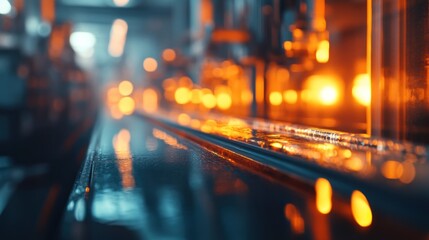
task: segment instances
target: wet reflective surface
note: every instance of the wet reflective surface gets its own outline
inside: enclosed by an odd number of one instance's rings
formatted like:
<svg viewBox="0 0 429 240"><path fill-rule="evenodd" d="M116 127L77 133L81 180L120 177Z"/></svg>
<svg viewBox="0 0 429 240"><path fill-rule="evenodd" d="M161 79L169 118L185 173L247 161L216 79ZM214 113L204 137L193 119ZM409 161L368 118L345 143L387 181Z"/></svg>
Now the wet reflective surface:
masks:
<svg viewBox="0 0 429 240"><path fill-rule="evenodd" d="M98 123L85 161L70 197L62 224L61 235L63 239L228 239L318 239L381 238L426 239L428 230L425 219L427 213L425 205L427 194L424 176L420 176L419 171L425 171L425 164L415 168L415 175L412 180L403 176L410 168L407 162L379 157L367 166L368 160L356 150L336 149L348 159L361 156L364 163L349 163L352 170L342 173L342 166L332 169L332 162L300 165L295 157L286 158L264 151L249 148L241 144L228 145L229 139L222 139L223 145L212 135L201 135L197 132L169 123L141 116L132 116L116 122L107 116L102 116ZM358 170L359 166L370 171ZM378 164L386 165L378 170ZM290 146L301 146L298 142Z"/></svg>

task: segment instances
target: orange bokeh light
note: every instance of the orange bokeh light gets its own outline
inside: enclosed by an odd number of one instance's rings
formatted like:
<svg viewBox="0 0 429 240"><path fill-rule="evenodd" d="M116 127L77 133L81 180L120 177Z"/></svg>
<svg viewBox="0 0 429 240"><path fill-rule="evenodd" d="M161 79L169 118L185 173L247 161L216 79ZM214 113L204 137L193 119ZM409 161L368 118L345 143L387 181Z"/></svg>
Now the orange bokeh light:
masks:
<svg viewBox="0 0 429 240"><path fill-rule="evenodd" d="M153 72L157 70L158 64L156 60L153 58L150 57L146 58L143 62L143 67L145 71L149 72Z"/></svg>
<svg viewBox="0 0 429 240"><path fill-rule="evenodd" d="M162 54L163 59L168 62L174 61L176 58L176 52L172 49L165 49Z"/></svg>
<svg viewBox="0 0 429 240"><path fill-rule="evenodd" d="M132 83L130 81L126 80L119 82L118 89L119 93L123 96L128 96L132 93L134 88Z"/></svg>

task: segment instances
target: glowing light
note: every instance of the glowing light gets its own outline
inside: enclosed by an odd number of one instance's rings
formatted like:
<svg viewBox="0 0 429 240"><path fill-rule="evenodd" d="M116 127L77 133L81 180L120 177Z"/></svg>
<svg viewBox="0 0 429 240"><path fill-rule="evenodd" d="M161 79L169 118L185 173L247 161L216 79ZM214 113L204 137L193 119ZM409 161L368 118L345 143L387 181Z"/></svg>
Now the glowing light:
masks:
<svg viewBox="0 0 429 240"><path fill-rule="evenodd" d="M370 78L368 74L358 74L355 78L353 83L352 94L356 101L360 104L364 106L369 106L371 101L371 82Z"/></svg>
<svg viewBox="0 0 429 240"><path fill-rule="evenodd" d="M403 163L402 162L403 169L403 173L400 178L400 180L401 182L406 184L410 183L414 180L416 173L415 167L414 167L413 163L407 161Z"/></svg>
<svg viewBox="0 0 429 240"><path fill-rule="evenodd" d="M156 71L156 70L158 66L158 65L157 61L153 58L149 57L150 58L146 58L143 62L143 66L144 70L148 72L152 72Z"/></svg>
<svg viewBox="0 0 429 240"><path fill-rule="evenodd" d="M132 188L135 186L135 182L134 178L132 174L133 171L132 166L132 159L130 147L131 133L126 129L121 129L118 134L114 136L112 141L115 153L117 157L118 170L121 175L122 181L122 186L125 188Z"/></svg>
<svg viewBox="0 0 429 240"><path fill-rule="evenodd" d="M197 104L201 103L202 93L199 89L193 89L191 92L191 101L193 104Z"/></svg>
<svg viewBox="0 0 429 240"><path fill-rule="evenodd" d="M133 85L130 81L126 80L119 82L118 89L119 93L123 96L129 96L133 91Z"/></svg>
<svg viewBox="0 0 429 240"><path fill-rule="evenodd" d="M0 0L0 14L6 15L8 14L12 11L12 7L8 0Z"/></svg>
<svg viewBox="0 0 429 240"><path fill-rule="evenodd" d="M326 86L320 90L320 99L322 104L325 105L332 105L336 103L338 99L338 93L336 88L332 86Z"/></svg>
<svg viewBox="0 0 429 240"><path fill-rule="evenodd" d="M178 140L172 136L158 129L154 129L152 133L155 138L162 140L167 144L177 149L188 149L187 147L179 143L178 144Z"/></svg>
<svg viewBox="0 0 429 240"><path fill-rule="evenodd" d="M124 114L120 111L118 106L116 105L114 105L110 107L110 113L112 117L112 118L117 120L122 119Z"/></svg>
<svg viewBox="0 0 429 240"><path fill-rule="evenodd" d="M321 63L325 63L329 61L329 50L330 46L329 41L325 40L324 40L319 43L316 53L316 58L317 62Z"/></svg>
<svg viewBox="0 0 429 240"><path fill-rule="evenodd" d="M269 145L274 148L279 149L283 148L283 145L281 143L277 142L274 142Z"/></svg>
<svg viewBox="0 0 429 240"><path fill-rule="evenodd" d="M349 158L353 155L352 154L351 150L347 149L346 148L343 152L343 157L345 158Z"/></svg>
<svg viewBox="0 0 429 240"><path fill-rule="evenodd" d="M285 41L283 44L284 49L287 51L288 51L292 50L292 46L293 46L291 41Z"/></svg>
<svg viewBox="0 0 429 240"><path fill-rule="evenodd" d="M113 57L118 57L122 56L124 49L126 41L128 26L127 22L121 19L117 19L113 22L110 34L110 40L108 48L109 54Z"/></svg>
<svg viewBox="0 0 429 240"><path fill-rule="evenodd" d="M304 34L302 30L298 28L295 28L292 32L293 36L295 39L299 39L303 37Z"/></svg>
<svg viewBox="0 0 429 240"><path fill-rule="evenodd" d="M190 123L190 126L195 129L197 129L201 126L201 122L197 119L192 119Z"/></svg>
<svg viewBox="0 0 429 240"><path fill-rule="evenodd" d="M298 95L296 91L294 90L286 90L285 92L284 90L283 97L285 102L289 104L294 104L296 103L298 99Z"/></svg>
<svg viewBox="0 0 429 240"><path fill-rule="evenodd" d="M174 95L175 99L175 101L179 104L187 104L191 99L191 93L189 89L185 87L181 87L176 90Z"/></svg>
<svg viewBox="0 0 429 240"><path fill-rule="evenodd" d="M279 106L282 102L282 94L279 92L275 91L270 93L269 98L270 104L274 105L275 106Z"/></svg>
<svg viewBox="0 0 429 240"><path fill-rule="evenodd" d="M94 47L96 43L96 38L94 34L89 32L73 32L70 36L70 37L69 41L72 48L78 55L85 58L89 58L93 56L94 51Z"/></svg>
<svg viewBox="0 0 429 240"><path fill-rule="evenodd" d="M230 108L232 104L232 100L230 95L226 93L219 93L217 96L217 105L220 109L225 110L229 109Z"/></svg>
<svg viewBox="0 0 429 240"><path fill-rule="evenodd" d="M241 100L244 105L248 105L252 103L253 99L253 95L251 91L246 89L241 92Z"/></svg>
<svg viewBox="0 0 429 240"><path fill-rule="evenodd" d="M107 94L107 103L110 104L117 103L119 100L121 96L118 90L118 88L114 87L112 87L108 89Z"/></svg>
<svg viewBox="0 0 429 240"><path fill-rule="evenodd" d="M304 89L301 93L301 97L303 101L310 103L317 104L321 104L326 106L330 106L336 104L340 99L340 81L336 77L328 75L312 75L305 81L304 85Z"/></svg>
<svg viewBox="0 0 429 240"><path fill-rule="evenodd" d="M186 125L190 124L191 120L190 116L188 114L182 113L178 115L178 121L180 125Z"/></svg>
<svg viewBox="0 0 429 240"><path fill-rule="evenodd" d="M284 214L286 218L290 221L291 228L294 233L299 234L300 234L304 233L305 229L304 219L298 209L292 204L286 204L284 208Z"/></svg>
<svg viewBox="0 0 429 240"><path fill-rule="evenodd" d="M204 92L202 99L203 106L209 109L214 108L216 105L216 100L215 96L210 92L212 91L205 93Z"/></svg>
<svg viewBox="0 0 429 240"><path fill-rule="evenodd" d="M150 88L143 90L143 103L142 101L143 106L143 110L149 113L151 113L156 112L156 111L158 108L158 94L154 89Z"/></svg>
<svg viewBox="0 0 429 240"><path fill-rule="evenodd" d="M113 0L114 4L119 7L122 7L128 4L129 2L129 0Z"/></svg>
<svg viewBox="0 0 429 240"><path fill-rule="evenodd" d="M345 161L345 167L350 170L355 171L359 171L363 169L364 165L363 161L359 158L355 157L351 158L350 158Z"/></svg>
<svg viewBox="0 0 429 240"><path fill-rule="evenodd" d="M323 178L318 178L315 185L316 197L316 206L319 212L323 214L327 214L331 211L332 207L332 188L329 181L328 180Z"/></svg>
<svg viewBox="0 0 429 240"><path fill-rule="evenodd" d="M351 207L353 216L355 220L359 225L363 227L367 227L371 225L372 221L372 212L369 204L367 200L367 199L363 193L357 190L356 190L352 192L351 201Z"/></svg>
<svg viewBox="0 0 429 240"><path fill-rule="evenodd" d="M392 160L389 160L384 163L381 168L381 171L384 177L388 179L399 179L402 175L404 171L402 164L400 162Z"/></svg>
<svg viewBox="0 0 429 240"><path fill-rule="evenodd" d="M172 49L165 49L162 54L163 59L168 62L174 61L176 57L176 54L174 50Z"/></svg>
<svg viewBox="0 0 429 240"><path fill-rule="evenodd" d="M135 104L134 100L130 97L125 97L121 98L118 104L119 108L119 109L122 113L122 114L126 115L130 115L134 112L135 108Z"/></svg>

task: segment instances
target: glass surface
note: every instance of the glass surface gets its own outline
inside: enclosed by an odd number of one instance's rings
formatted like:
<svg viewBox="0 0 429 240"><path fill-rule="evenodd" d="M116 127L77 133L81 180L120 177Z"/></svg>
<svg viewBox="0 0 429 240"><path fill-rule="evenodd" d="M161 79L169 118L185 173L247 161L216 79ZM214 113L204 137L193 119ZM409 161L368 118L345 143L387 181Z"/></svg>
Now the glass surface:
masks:
<svg viewBox="0 0 429 240"><path fill-rule="evenodd" d="M428 39L429 28L428 23L428 1L422 0L385 0L385 1L371 1L372 16L371 71L372 85L372 104L371 121L372 135L412 141L428 143L427 135L429 130L428 69L429 44Z"/></svg>

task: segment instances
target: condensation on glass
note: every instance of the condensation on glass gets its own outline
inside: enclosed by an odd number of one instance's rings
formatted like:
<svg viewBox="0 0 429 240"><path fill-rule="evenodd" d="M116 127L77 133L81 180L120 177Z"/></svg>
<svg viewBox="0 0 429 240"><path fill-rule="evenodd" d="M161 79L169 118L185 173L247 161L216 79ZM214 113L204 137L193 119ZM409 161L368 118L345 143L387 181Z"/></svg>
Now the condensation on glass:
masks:
<svg viewBox="0 0 429 240"><path fill-rule="evenodd" d="M428 82L429 76L428 72L429 62L429 39L428 8L429 2L425 0L389 0L377 1L373 0L369 5L373 21L369 25L372 29L371 52L372 105L371 110L371 130L372 136L417 142L429 142L427 136L429 132L429 93Z"/></svg>

